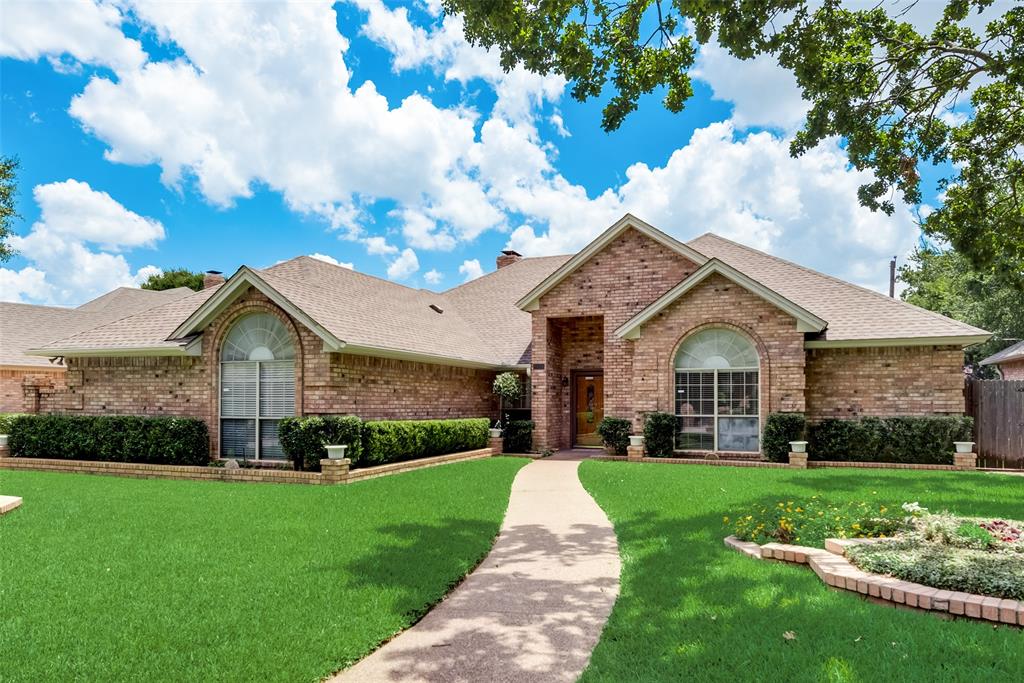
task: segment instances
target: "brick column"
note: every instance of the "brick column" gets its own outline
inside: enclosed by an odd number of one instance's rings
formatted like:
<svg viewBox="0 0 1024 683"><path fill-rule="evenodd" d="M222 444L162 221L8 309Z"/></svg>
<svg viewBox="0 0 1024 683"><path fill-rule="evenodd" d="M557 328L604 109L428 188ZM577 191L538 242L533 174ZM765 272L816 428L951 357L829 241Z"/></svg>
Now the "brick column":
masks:
<svg viewBox="0 0 1024 683"><path fill-rule="evenodd" d="M639 445L635 446L630 444L627 448L627 456L628 460L633 461L639 461L644 455L644 445Z"/></svg>
<svg viewBox="0 0 1024 683"><path fill-rule="evenodd" d="M977 453L954 453L954 464L958 470L973 470L977 468Z"/></svg>
<svg viewBox="0 0 1024 683"><path fill-rule="evenodd" d="M789 467L797 469L807 469L808 455L806 452L801 453L795 452L789 452Z"/></svg>
<svg viewBox="0 0 1024 683"><path fill-rule="evenodd" d="M503 437L489 437L488 446L494 456L503 452Z"/></svg>
<svg viewBox="0 0 1024 683"><path fill-rule="evenodd" d="M347 458L341 459L325 459L320 460L321 468L321 483L326 484L333 484L346 483L348 479L351 460Z"/></svg>
<svg viewBox="0 0 1024 683"><path fill-rule="evenodd" d="M3 444L5 445L0 445L0 458L6 458L11 457L9 445Z"/></svg>

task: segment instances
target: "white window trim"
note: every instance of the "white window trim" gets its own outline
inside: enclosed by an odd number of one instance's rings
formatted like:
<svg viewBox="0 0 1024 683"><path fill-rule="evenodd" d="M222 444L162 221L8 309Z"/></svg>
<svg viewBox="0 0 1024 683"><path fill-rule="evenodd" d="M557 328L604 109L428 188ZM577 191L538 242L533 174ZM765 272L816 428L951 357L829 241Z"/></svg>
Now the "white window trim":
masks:
<svg viewBox="0 0 1024 683"><path fill-rule="evenodd" d="M710 368L675 367L673 375L673 387L678 397L679 384L676 378L677 373L713 373L713 415L698 414L686 415L679 415L677 406L678 400L674 400L673 406L676 418L713 418L713 448L711 452L716 453L720 452L718 445L719 437L719 419L724 416L719 414L718 391L719 384L718 375L719 371L732 372L758 372L758 378L757 411L756 415L728 415L724 418L747 418L756 417L757 421L758 447L756 451L728 451L732 452L757 453L762 451L761 434L762 423L761 416L761 403L762 397L760 367Z"/></svg>

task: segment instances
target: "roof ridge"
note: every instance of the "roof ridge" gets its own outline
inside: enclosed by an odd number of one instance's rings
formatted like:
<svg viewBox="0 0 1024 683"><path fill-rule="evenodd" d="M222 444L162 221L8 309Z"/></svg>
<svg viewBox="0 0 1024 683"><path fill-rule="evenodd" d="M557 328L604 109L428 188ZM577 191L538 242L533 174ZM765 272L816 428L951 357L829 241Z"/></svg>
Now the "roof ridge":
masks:
<svg viewBox="0 0 1024 683"><path fill-rule="evenodd" d="M449 294L461 288L478 283L498 274L501 268L487 272L478 277L471 280L460 283L448 289L442 291L441 294ZM546 259L553 259L560 258L567 259L572 258L573 254L557 254L553 255L524 257L503 267L504 268L514 267L521 263Z"/></svg>
<svg viewBox="0 0 1024 683"><path fill-rule="evenodd" d="M750 252L776 260L804 271L827 279L845 286L853 288L872 295L884 301L895 303L905 308L925 313L932 317L948 321L983 332L981 329L967 323L915 305L898 298L890 297L871 289L813 269L794 262L726 238L709 231L690 241L694 241L704 237L711 237L738 247Z"/></svg>
<svg viewBox="0 0 1024 683"><path fill-rule="evenodd" d="M402 288L411 292L428 291L421 288L417 288L379 276L363 272L353 268L349 268L318 259L308 255L300 255L262 269L251 269L258 273L262 273L270 271L274 268L289 262L304 259L312 262L318 265L326 266L338 270L347 272L349 274L381 282L391 286ZM271 272L274 276L281 277L297 283L295 278L275 272Z"/></svg>

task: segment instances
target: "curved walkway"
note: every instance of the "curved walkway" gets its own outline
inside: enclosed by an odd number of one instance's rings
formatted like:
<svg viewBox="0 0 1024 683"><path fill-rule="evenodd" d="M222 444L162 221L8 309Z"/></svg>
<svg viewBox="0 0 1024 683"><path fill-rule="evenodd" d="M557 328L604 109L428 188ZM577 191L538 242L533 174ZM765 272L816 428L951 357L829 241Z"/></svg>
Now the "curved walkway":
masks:
<svg viewBox="0 0 1024 683"><path fill-rule="evenodd" d="M618 594L620 566L616 537L607 517L583 488L577 476L579 457L569 453L534 462L521 469L512 486L509 505L499 537L488 557L451 594L418 623L331 680L344 682L401 681L455 682L460 681L574 681L584 669Z"/></svg>

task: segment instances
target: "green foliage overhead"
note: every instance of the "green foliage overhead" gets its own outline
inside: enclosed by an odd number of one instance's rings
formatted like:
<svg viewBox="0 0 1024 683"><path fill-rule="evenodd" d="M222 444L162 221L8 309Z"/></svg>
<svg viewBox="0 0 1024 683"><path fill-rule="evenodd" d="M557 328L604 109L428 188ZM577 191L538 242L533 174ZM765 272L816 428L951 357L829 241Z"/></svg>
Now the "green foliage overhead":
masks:
<svg viewBox="0 0 1024 683"><path fill-rule="evenodd" d="M19 217L15 208L15 200L17 192L16 177L19 161L16 157L6 156L0 156L0 262L6 261L14 255L14 251L10 248L8 241L13 232L12 228L13 220Z"/></svg>
<svg viewBox="0 0 1024 683"><path fill-rule="evenodd" d="M793 139L790 152L798 156L834 135L843 138L850 161L858 169L871 169L876 180L859 188L859 200L867 207L892 213L897 191L911 206L921 203L920 169L939 163L949 174L939 182L945 202L922 222L925 233L945 238L977 266L996 265L1021 281L1024 268L1024 75L1024 7L1014 2L979 35L965 26L965 19L991 6L994 0L947 0L943 16L929 32L919 32L901 16L912 1L865 3L862 9L847 9L840 0L827 0L814 7L801 0L509 0L502 2L443 0L446 12L463 14L468 41L500 50L504 69L522 65L536 73L560 73L572 83L572 96L581 102L608 93L602 124L607 132L618 128L643 95L659 90L666 108L679 113L693 93L690 73L700 45L715 41L735 57L748 60L767 53L792 72L810 109L805 126ZM955 106L969 104L972 112L961 120L950 114Z"/></svg>
<svg viewBox="0 0 1024 683"><path fill-rule="evenodd" d="M196 291L203 289L204 274L187 270L183 268L179 268L162 272L161 274L151 275L140 287L144 289L155 290L166 290L181 287L187 287Z"/></svg>
<svg viewBox="0 0 1024 683"><path fill-rule="evenodd" d="M994 374L991 368L977 366L979 361L1011 345L1024 338L1024 292L991 268L977 269L963 256L954 250L922 249L911 255L911 263L900 268L900 279L909 285L901 297L910 303L986 330L993 333L993 338L982 344L968 348L966 352L967 362L974 366L975 373L984 376Z"/></svg>

